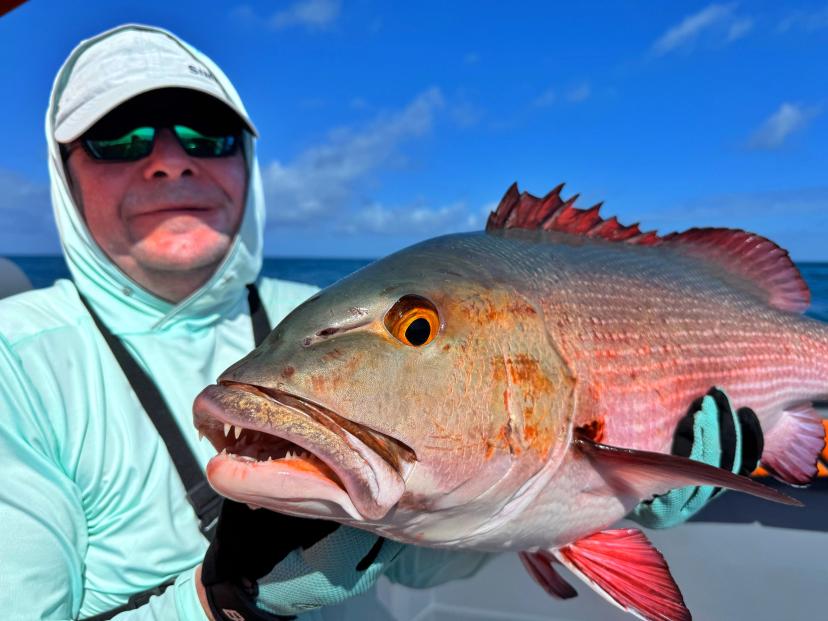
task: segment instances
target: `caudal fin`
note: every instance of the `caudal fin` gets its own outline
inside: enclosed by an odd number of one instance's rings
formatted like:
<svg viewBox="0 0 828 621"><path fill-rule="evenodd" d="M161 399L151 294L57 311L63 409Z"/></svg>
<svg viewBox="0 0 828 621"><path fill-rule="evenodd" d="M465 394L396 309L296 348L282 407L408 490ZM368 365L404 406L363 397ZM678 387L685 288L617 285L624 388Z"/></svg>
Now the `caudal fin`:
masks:
<svg viewBox="0 0 828 621"><path fill-rule="evenodd" d="M764 448L760 463L770 474L788 484L799 486L808 485L817 475L820 455L825 447L825 431L820 414L808 403L785 411L775 426L765 435Z"/></svg>

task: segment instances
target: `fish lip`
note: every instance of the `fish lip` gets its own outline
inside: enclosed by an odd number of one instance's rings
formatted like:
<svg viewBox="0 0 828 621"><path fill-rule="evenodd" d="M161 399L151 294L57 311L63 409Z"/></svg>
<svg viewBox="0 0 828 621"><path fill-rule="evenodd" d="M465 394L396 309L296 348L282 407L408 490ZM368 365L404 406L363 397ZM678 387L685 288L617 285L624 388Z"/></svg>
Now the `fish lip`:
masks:
<svg viewBox="0 0 828 621"><path fill-rule="evenodd" d="M215 433L216 428L228 423L290 441L311 453L329 467L338 477L337 483L344 489L363 518L378 519L384 516L399 499L404 491L406 471L416 458L413 450L402 442L344 418L324 406L295 394L251 384L226 380L208 387L199 395L194 405L194 424L202 431ZM240 415L241 411L222 408L220 417L214 407L206 407L202 399L219 403L222 397L233 397L233 393L244 393L247 398L252 397L257 405L286 409L293 413L311 420L313 425L324 429L322 440L314 434L294 434ZM347 450L346 459L342 458L342 448ZM325 445L326 440L336 446Z"/></svg>
<svg viewBox="0 0 828 621"><path fill-rule="evenodd" d="M405 475L405 465L417 461L416 453L412 448L398 439L348 419L328 408L303 396L281 390L229 380L221 380L218 385L227 388L233 388L257 395L263 395L270 400L290 409L297 410L309 416L319 423L337 433L343 430L358 438L399 473L401 477Z"/></svg>

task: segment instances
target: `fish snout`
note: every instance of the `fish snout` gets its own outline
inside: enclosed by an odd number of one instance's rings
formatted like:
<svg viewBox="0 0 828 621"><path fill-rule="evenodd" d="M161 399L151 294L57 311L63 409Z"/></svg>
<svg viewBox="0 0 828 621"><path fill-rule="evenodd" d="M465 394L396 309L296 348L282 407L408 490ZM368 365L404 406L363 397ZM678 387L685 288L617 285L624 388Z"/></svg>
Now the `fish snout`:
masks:
<svg viewBox="0 0 828 621"><path fill-rule="evenodd" d="M371 431L349 422L320 406L288 394L253 386L227 382L205 388L194 403L194 423L220 453L208 466L208 479L218 492L235 500L292 514L316 517L380 521L405 492L404 473L414 456L388 438L379 438Z"/></svg>

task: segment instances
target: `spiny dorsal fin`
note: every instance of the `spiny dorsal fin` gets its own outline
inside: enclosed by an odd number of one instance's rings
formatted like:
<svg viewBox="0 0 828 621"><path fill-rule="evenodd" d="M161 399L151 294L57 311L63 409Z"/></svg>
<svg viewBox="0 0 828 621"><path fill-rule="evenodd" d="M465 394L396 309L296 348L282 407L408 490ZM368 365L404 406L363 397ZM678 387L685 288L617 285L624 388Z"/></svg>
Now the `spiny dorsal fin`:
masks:
<svg viewBox="0 0 828 621"><path fill-rule="evenodd" d="M605 220L599 214L602 203L597 204L586 210L575 208L574 204L578 196L577 194L566 200L561 199L560 193L564 184L560 184L544 197L540 198L526 192L520 193L515 182L507 191L496 210L490 214L486 227L487 231L512 228L529 229L540 229L568 233L613 241L621 241L641 245L654 245L660 241L655 232L642 233L637 223L627 226L621 225L615 217Z"/></svg>
<svg viewBox="0 0 828 621"><path fill-rule="evenodd" d="M486 227L486 232L501 229L539 229L645 246L672 245L681 247L684 252L715 263L757 287L771 305L779 309L792 312L804 312L810 304L810 293L807 285L787 252L768 239L739 229L709 228L697 228L660 237L655 231L642 233L637 223L629 226L620 224L616 218L603 219L599 213L602 202L584 211L573 206L578 194L564 201L560 195L563 183L541 198L519 191L515 182L507 191L495 211L490 214Z"/></svg>

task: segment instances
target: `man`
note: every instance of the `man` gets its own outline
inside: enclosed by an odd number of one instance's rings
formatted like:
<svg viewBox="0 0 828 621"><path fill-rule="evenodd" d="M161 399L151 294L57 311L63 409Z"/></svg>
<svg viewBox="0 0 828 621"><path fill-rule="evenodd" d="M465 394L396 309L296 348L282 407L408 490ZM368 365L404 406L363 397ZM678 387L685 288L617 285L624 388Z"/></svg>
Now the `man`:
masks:
<svg viewBox="0 0 828 621"><path fill-rule="evenodd" d="M0 494L0 609L4 618L84 618L117 610L132 597L133 619L267 619L309 611L318 618L338 618L334 608L317 610L369 589L380 575L417 587L473 574L487 558L481 554L432 551L385 541L367 533L320 521L297 520L227 502L214 538L215 503L203 482L203 468L215 451L205 442L199 443L190 421L194 395L255 345L253 340L316 290L306 285L260 278L265 207L253 143L256 131L230 81L210 60L162 29L126 25L84 42L71 54L55 80L46 123L53 204L64 253L73 279L0 302L0 457L4 473Z"/></svg>
<svg viewBox="0 0 828 621"><path fill-rule="evenodd" d="M164 30L126 25L84 42L71 54L56 78L46 121L53 203L63 249L73 279L5 300L0 306L0 410L2 417L0 447L6 484L0 492L2 568L0 607L3 618L83 618L117 608L130 597L178 577L174 584L137 611L149 618L203 619L209 606L197 575L214 519L202 488L185 489L180 452L170 448L148 416L166 405L172 426L195 459L200 476L214 449L198 439L191 421L194 395L255 346L250 306L262 305L271 326L317 289L311 286L260 278L265 208L254 148L255 129L231 83L211 61ZM332 543L360 551L363 558L377 540L343 527ZM368 588L378 573L349 589L327 594L326 604ZM270 531L262 535L288 541L300 533ZM461 574L475 570L483 557L476 554ZM375 561L384 562L396 546L387 545ZM253 560L259 545L246 552ZM302 607L312 608L303 593Z"/></svg>

